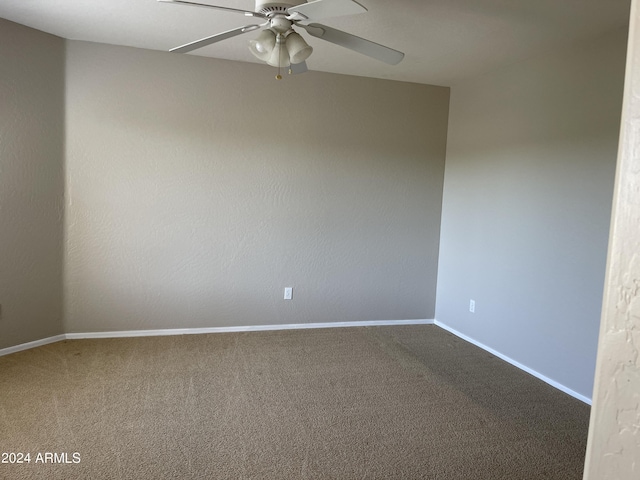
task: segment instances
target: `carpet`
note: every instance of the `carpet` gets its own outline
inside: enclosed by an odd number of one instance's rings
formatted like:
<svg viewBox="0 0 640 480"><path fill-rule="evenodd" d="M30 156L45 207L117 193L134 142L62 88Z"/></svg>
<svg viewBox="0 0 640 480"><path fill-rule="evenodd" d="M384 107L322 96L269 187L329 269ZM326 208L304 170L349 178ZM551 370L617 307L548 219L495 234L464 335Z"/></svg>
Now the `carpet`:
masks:
<svg viewBox="0 0 640 480"><path fill-rule="evenodd" d="M9 463L0 463L0 479L397 479L487 480L582 479L590 407L436 326L393 326L84 340L68 340L0 357L0 451ZM30 454L30 462L16 463L18 453Z"/></svg>

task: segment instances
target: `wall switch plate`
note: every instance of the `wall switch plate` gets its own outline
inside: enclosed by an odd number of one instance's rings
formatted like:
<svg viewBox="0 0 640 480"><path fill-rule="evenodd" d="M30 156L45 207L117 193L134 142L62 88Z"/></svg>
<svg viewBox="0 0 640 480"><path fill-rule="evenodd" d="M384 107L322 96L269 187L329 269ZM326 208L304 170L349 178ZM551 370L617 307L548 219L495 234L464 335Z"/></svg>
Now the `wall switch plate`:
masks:
<svg viewBox="0 0 640 480"><path fill-rule="evenodd" d="M474 313L475 313L475 300L471 299L470 298L469 305L469 312Z"/></svg>
<svg viewBox="0 0 640 480"><path fill-rule="evenodd" d="M284 292L284 299L287 300L291 300L292 298L292 287L285 287Z"/></svg>

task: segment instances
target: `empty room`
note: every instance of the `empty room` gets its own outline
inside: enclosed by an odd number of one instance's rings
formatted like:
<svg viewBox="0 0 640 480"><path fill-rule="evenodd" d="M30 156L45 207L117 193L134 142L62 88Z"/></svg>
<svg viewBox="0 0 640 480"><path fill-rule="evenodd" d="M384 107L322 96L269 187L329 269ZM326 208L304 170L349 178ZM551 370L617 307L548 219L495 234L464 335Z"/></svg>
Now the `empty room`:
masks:
<svg viewBox="0 0 640 480"><path fill-rule="evenodd" d="M424 479L640 479L640 329L639 183L640 60L635 0L440 0L190 1L3 0L0 11L0 479L370 478Z"/></svg>

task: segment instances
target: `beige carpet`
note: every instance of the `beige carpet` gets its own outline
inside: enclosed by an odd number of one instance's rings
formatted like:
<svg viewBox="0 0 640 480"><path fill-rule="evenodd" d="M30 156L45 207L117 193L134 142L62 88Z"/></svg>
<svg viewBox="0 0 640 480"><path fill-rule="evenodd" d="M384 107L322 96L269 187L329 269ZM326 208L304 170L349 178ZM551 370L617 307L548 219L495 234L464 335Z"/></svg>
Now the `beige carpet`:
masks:
<svg viewBox="0 0 640 480"><path fill-rule="evenodd" d="M0 357L0 452L30 452L31 464L0 464L0 479L254 479L362 479L556 479L581 479L588 425L589 407L435 326L400 326L67 341ZM43 463L47 451L71 463Z"/></svg>

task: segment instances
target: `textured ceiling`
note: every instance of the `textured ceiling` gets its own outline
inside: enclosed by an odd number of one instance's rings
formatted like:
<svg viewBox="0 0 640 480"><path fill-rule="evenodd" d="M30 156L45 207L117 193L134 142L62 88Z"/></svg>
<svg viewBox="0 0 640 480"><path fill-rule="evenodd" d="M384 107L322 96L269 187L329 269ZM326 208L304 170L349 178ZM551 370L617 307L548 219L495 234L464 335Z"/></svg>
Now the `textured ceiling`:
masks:
<svg viewBox="0 0 640 480"><path fill-rule="evenodd" d="M302 33L315 51L307 62L310 70L321 71L438 85L451 85L460 79L518 61L552 49L561 44L573 43L628 24L630 0L359 0L369 11L363 14L324 20L325 24L383 44L406 53L405 59L398 66L390 66ZM0 17L66 38L160 50L165 50L210 35L251 23L259 20L228 12L162 3L151 0L1 0ZM206 47L190 54L250 62L260 62L248 52L247 40L258 35L254 32ZM234 8L254 10L254 2L250 0L199 0L205 2Z"/></svg>

